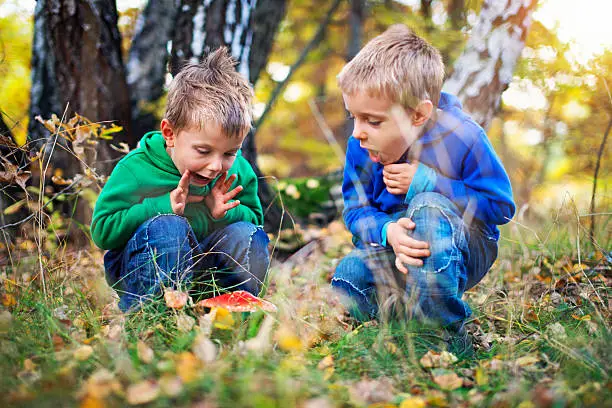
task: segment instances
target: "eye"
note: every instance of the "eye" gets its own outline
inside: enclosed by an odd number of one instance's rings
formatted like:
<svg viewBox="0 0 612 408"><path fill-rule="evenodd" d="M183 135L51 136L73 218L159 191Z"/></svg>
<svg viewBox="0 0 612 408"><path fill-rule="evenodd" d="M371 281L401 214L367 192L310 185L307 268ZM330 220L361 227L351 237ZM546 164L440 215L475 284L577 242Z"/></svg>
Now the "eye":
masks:
<svg viewBox="0 0 612 408"><path fill-rule="evenodd" d="M210 151L201 149L196 149L198 153L202 155L206 155L210 153Z"/></svg>
<svg viewBox="0 0 612 408"><path fill-rule="evenodd" d="M383 121L377 120L368 120L368 124L375 127L379 126L382 122Z"/></svg>
<svg viewBox="0 0 612 408"><path fill-rule="evenodd" d="M225 155L228 156L232 157L237 155L237 151L232 151L230 152L226 152Z"/></svg>

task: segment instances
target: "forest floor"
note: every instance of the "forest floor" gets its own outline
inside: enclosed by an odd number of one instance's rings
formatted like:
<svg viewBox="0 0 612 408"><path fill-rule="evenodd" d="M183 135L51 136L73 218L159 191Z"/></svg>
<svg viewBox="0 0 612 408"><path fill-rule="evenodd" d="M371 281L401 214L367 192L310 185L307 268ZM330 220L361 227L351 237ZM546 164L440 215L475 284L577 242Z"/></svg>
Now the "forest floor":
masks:
<svg viewBox="0 0 612 408"><path fill-rule="evenodd" d="M309 407L364 406L380 407L471 406L511 407L610 406L612 387L610 379L610 284L612 278L608 236L599 241L599 250L593 249L574 211L563 210L535 229L514 222L503 228L498 261L483 281L464 295L475 313L469 325L476 347L476 359L458 361L440 349L416 324L392 318L360 324L348 317L328 284L336 264L351 250L350 235L338 220L325 228L311 228L300 231L306 246L282 261L275 261L269 269L269 285L264 297L278 306L277 313L232 314L221 308L205 313L195 307L171 308L161 299L128 316L118 312L115 297L103 278L102 252L92 247L78 249L55 244L41 232L0 251L0 406L72 406L93 407L133 405L203 407Z"/></svg>

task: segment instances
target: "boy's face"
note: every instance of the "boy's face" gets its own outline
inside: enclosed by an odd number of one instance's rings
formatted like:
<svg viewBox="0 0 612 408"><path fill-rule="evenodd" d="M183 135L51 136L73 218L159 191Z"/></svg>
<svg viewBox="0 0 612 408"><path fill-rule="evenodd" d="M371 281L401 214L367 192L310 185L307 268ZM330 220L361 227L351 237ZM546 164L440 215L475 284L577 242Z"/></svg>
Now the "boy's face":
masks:
<svg viewBox="0 0 612 408"><path fill-rule="evenodd" d="M203 186L208 184L231 167L242 144L244 137L236 138L228 138L217 123L211 122L203 129L191 127L175 132L170 123L165 118L161 124L162 134L165 140L168 153L181 174L188 170L192 173L190 183L197 186Z"/></svg>
<svg viewBox="0 0 612 408"><path fill-rule="evenodd" d="M406 151L412 142L418 135L420 129L409 120L412 115L411 110L405 110L407 120L402 120L401 129L393 113L394 103L388 99L369 96L367 92L356 92L352 94L343 94L346 109L354 120L353 137L360 141L360 146L368 151L371 160L384 165L396 162Z"/></svg>

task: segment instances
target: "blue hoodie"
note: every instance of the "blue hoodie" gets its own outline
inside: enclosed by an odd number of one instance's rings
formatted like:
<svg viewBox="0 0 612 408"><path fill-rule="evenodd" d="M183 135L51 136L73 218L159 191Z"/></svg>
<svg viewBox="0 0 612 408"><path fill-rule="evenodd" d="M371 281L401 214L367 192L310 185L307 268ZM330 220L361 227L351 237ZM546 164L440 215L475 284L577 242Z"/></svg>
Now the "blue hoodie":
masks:
<svg viewBox="0 0 612 408"><path fill-rule="evenodd" d="M423 192L437 192L449 198L460 210L467 224L481 224L490 240L499 240L499 230L497 226L508 222L515 213L511 184L504 168L482 128L463 111L457 98L442 91L437 120L404 154L396 163L419 161L419 166L406 196L392 194L387 191L383 179L383 165L370 160L366 149L361 148L358 140L351 136L348 141L343 186L343 193L345 208L343 214L346 225L353 235L355 244L361 248L364 244L377 244L386 246L386 228L389 223L396 220L408 207L411 199L417 194Z"/></svg>

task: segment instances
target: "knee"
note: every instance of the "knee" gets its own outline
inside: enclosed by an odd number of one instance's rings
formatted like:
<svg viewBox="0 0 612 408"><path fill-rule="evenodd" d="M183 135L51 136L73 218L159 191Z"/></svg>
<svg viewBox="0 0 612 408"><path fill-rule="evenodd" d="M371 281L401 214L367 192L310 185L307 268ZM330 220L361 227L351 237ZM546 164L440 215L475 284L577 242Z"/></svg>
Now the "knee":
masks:
<svg viewBox="0 0 612 408"><path fill-rule="evenodd" d="M443 217L447 218L452 217L458 217L460 213L456 205L445 196L441 194L433 192L419 193L411 200L408 208L407 213L410 218L421 215L426 214L431 217L438 218Z"/></svg>
<svg viewBox="0 0 612 408"><path fill-rule="evenodd" d="M163 214L154 217L147 221L145 229L147 241L152 245L158 247L179 247L189 243L189 239L192 233L191 227L188 221L184 218L180 216L172 214Z"/></svg>
<svg viewBox="0 0 612 408"><path fill-rule="evenodd" d="M348 284L360 291L367 289L367 269L363 260L358 257L349 255L341 260L336 269L331 281L332 287L343 288Z"/></svg>

